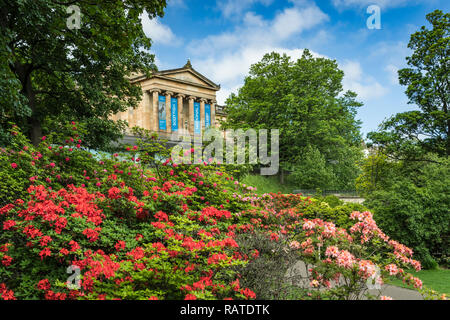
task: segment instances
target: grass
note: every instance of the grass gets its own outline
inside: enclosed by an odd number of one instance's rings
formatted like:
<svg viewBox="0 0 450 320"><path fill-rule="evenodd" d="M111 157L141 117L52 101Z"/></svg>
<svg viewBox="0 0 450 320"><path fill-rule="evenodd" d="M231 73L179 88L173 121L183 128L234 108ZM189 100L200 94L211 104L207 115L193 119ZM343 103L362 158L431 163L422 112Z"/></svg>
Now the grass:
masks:
<svg viewBox="0 0 450 320"><path fill-rule="evenodd" d="M248 175L240 181L249 186L257 187L256 193L260 194L269 193L276 193L280 192L286 194L292 193L295 188L294 186L286 184L280 184L279 180L277 176L270 176L252 175Z"/></svg>
<svg viewBox="0 0 450 320"><path fill-rule="evenodd" d="M423 285L436 291L440 293L444 293L448 296L450 296L450 269L444 269L440 268L433 270L422 270L418 272L411 270L406 271L410 273L422 280ZM411 287L406 285L402 281L397 279L393 279L391 284L398 286L411 289Z"/></svg>

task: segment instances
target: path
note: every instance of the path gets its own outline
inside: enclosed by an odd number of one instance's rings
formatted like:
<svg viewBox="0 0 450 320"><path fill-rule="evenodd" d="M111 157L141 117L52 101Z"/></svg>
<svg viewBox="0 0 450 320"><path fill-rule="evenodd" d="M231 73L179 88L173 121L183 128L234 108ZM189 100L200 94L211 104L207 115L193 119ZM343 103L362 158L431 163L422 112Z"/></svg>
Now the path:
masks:
<svg viewBox="0 0 450 320"><path fill-rule="evenodd" d="M368 290L368 293L372 295L388 296L393 298L395 300L423 300L422 295L418 292L414 290L404 288L391 285L381 285L381 291L376 289ZM298 261L293 267L288 270L286 276L291 277L295 275L296 279L292 281L297 285L303 287L309 287L309 280L307 280L307 267L303 261Z"/></svg>

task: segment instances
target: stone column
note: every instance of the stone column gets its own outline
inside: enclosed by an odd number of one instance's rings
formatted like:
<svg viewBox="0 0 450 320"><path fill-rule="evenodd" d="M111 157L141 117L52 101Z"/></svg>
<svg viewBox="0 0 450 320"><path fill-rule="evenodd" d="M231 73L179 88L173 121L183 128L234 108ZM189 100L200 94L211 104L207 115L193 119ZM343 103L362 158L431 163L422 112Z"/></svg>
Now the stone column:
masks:
<svg viewBox="0 0 450 320"><path fill-rule="evenodd" d="M184 125L183 110L183 98L185 98L185 95L181 94L179 94L177 95L178 101L178 129L180 133L180 130L184 129Z"/></svg>
<svg viewBox="0 0 450 320"><path fill-rule="evenodd" d="M151 101L151 97L149 92L148 91L144 91L144 94L142 102L143 102L143 122L142 126L144 129L151 130L151 106L152 108Z"/></svg>
<svg viewBox="0 0 450 320"><path fill-rule="evenodd" d="M211 100L211 104L210 102L211 108L211 127L214 128L216 127L216 102L215 100Z"/></svg>
<svg viewBox="0 0 450 320"><path fill-rule="evenodd" d="M171 132L171 97L173 96L173 92L168 91L167 90L165 94L166 100L166 131L169 135Z"/></svg>
<svg viewBox="0 0 450 320"><path fill-rule="evenodd" d="M205 130L205 102L207 102L208 101L204 98L201 98L200 101L200 110L201 132L202 134Z"/></svg>
<svg viewBox="0 0 450 320"><path fill-rule="evenodd" d="M195 98L194 96L190 96L188 97L189 101L189 131L190 135L194 135L194 102Z"/></svg>
<svg viewBox="0 0 450 320"><path fill-rule="evenodd" d="M158 89L154 89L151 91L153 96L152 99L152 103L151 122L151 130L158 133L159 129L158 108L159 98L159 93L162 92Z"/></svg>

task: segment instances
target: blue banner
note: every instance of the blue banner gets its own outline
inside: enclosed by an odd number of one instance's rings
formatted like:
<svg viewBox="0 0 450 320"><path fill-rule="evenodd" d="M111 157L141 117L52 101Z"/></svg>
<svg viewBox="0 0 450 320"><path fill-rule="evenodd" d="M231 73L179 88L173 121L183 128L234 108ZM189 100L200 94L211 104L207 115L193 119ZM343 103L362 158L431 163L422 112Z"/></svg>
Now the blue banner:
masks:
<svg viewBox="0 0 450 320"><path fill-rule="evenodd" d="M172 132L174 132L178 131L178 99L176 98L171 98L171 126Z"/></svg>
<svg viewBox="0 0 450 320"><path fill-rule="evenodd" d="M159 130L167 130L166 125L166 100L165 96L159 96L158 112L159 124Z"/></svg>
<svg viewBox="0 0 450 320"><path fill-rule="evenodd" d="M209 104L205 104L205 129L211 127L211 105Z"/></svg>
<svg viewBox="0 0 450 320"><path fill-rule="evenodd" d="M194 102L194 134L201 134L201 128L200 107L200 103L198 102Z"/></svg>

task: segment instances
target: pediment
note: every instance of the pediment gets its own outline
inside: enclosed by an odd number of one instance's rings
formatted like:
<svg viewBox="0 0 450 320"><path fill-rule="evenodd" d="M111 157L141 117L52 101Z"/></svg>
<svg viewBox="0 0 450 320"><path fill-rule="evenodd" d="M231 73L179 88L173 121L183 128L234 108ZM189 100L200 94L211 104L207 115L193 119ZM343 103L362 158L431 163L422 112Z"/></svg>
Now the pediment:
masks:
<svg viewBox="0 0 450 320"><path fill-rule="evenodd" d="M162 75L167 77L189 82L205 86L211 86L211 84L205 81L193 73L189 71L181 71L183 72L178 72L169 74L165 74L163 73Z"/></svg>
<svg viewBox="0 0 450 320"><path fill-rule="evenodd" d="M220 85L215 84L215 83L192 68L192 67L189 61L183 68L159 71L156 76L162 77L167 79L170 78L178 80L182 82L195 85L195 84L203 87L208 87L216 91L220 89Z"/></svg>

